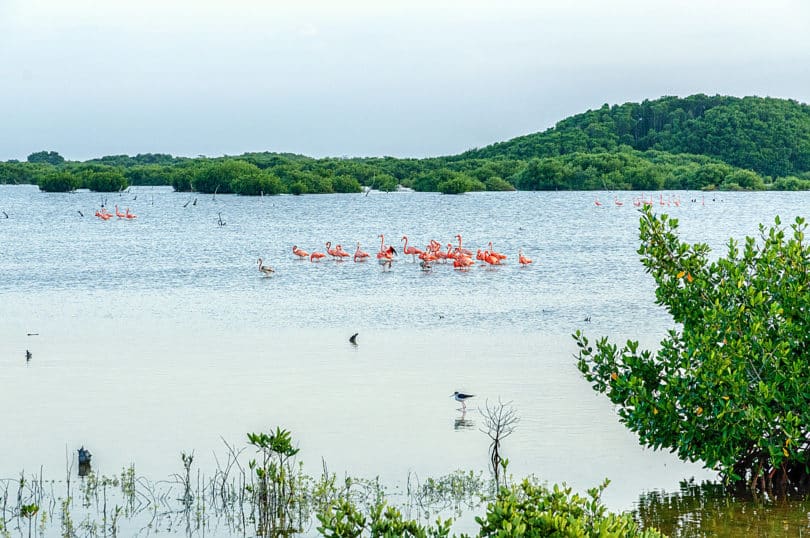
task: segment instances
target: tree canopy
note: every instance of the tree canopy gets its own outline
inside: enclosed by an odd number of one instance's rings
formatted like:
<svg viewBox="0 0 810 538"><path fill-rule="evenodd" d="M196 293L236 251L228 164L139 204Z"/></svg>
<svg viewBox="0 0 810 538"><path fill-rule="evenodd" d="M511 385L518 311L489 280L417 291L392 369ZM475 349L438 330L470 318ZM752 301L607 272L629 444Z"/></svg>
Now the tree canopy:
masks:
<svg viewBox="0 0 810 538"><path fill-rule="evenodd" d="M686 98L670 97L603 107L564 119L551 129L456 155L421 159L385 157L316 159L291 153L253 152L235 156L186 158L165 154L109 155L81 163L67 161L54 150L30 154L26 163L12 162L0 163L0 183L42 183L56 171L77 176L67 184L79 188L115 190L131 185L173 185L176 190L251 195L278 194L324 194L338 192L360 192L364 187L386 191L396 190L399 185L417 190L457 194L480 190L632 190L685 189L758 190L763 189L810 190L810 107L791 100L765 98L694 95ZM104 181L96 174L109 171ZM85 170L94 170L96 175L88 176Z"/></svg>

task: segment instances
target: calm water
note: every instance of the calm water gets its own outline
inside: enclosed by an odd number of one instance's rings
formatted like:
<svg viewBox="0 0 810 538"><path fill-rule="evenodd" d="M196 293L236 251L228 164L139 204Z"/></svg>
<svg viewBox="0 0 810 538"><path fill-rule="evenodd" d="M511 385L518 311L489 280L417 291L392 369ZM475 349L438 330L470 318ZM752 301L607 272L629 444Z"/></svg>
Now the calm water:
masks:
<svg viewBox="0 0 810 538"><path fill-rule="evenodd" d="M522 422L503 446L516 476L529 473L582 490L610 478L605 500L614 509L631 509L646 491L676 491L682 479L710 480L716 475L666 454L643 449L618 421L609 401L595 394L575 369L573 331L583 328L588 335L638 339L652 347L672 324L666 312L653 304L653 280L645 274L636 254L638 215L630 200L640 193L621 193L622 208L601 192L604 207L595 207L592 193L480 193L454 196L420 193L278 197L193 196L161 188L134 188L123 194L46 194L26 186L0 186L0 249L0 405L7 425L0 439L0 477L16 477L23 468L63 473L66 455L82 445L91 449L98 472L114 473L133 462L140 473L161 477L181 471L179 452L195 450L200 467L211 465L224 440L243 446L246 432L281 426L291 429L301 448L301 458L317 473L323 456L332 471L379 477L395 485L411 473L436 476L457 469L486 469L488 443L474 405L501 398L516 407ZM721 253L729 236L756 235L757 223L808 215L808 193L679 193L681 207L660 208L680 219L683 239L707 242ZM353 252L357 241L374 254L382 232L396 246L404 233L420 248L433 238L447 244L460 232L468 249L484 248L489 241L509 256L507 265L494 269L478 267L464 274L441 264L427 274L402 254L389 273L375 263L294 260L291 245L323 251L326 240ZM92 215L104 199L138 215L135 221L101 221ZM455 390L477 394L464 419L449 395ZM263 278L255 266L258 256L277 269L274 277ZM530 268L517 267L517 248L536 261ZM347 341L357 331L358 347Z"/></svg>

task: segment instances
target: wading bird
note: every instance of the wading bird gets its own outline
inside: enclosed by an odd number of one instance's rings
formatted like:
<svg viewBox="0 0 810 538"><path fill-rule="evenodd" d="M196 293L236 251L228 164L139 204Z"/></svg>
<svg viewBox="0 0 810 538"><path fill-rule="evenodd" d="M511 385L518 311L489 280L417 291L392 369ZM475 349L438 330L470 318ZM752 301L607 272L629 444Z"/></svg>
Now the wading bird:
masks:
<svg viewBox="0 0 810 538"><path fill-rule="evenodd" d="M271 266L263 265L263 261L260 257L258 260L258 266L259 270L263 275L268 276L272 275L275 271Z"/></svg>

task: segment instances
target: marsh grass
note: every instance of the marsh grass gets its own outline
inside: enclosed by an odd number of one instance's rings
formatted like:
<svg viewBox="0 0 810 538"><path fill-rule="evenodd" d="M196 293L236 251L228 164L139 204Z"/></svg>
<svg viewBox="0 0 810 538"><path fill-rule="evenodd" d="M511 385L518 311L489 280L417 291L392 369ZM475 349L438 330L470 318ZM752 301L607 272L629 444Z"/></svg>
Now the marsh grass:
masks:
<svg viewBox="0 0 810 538"><path fill-rule="evenodd" d="M275 441L284 441L278 430L265 438L267 454L261 442L240 449L224 441L225 451L214 455L215 467L208 473L197 467L193 452L181 452L179 472L161 480L151 480L137 473L132 464L111 475L92 470L76 479L72 460L65 464L66 475L61 481L46 478L42 469L32 474L21 472L18 478L0 479L0 538L16 536L107 537L146 535L161 533L191 536L283 536L315 534L316 515L324 512L337 501L344 499L365 510L372 510L386 502L400 505L409 518L430 518L440 514L460 514L465 510L478 507L492 490L492 481L480 472L458 471L442 477L421 479L415 473L407 476L403 488L388 489L378 478L342 477L330 472L324 460L318 473L308 475L302 462L295 460L296 450L291 441L273 444L270 438L276 436ZM256 458L248 459L250 448L257 449ZM279 448L282 454L272 452L271 447Z"/></svg>

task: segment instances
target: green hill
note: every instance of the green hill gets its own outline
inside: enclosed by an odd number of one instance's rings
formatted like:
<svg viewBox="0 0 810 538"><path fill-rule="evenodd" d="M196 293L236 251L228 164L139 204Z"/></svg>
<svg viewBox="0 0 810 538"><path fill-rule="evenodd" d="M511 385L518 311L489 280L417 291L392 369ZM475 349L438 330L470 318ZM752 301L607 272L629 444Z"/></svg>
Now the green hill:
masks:
<svg viewBox="0 0 810 538"><path fill-rule="evenodd" d="M549 157L579 152L615 152L626 146L640 151L653 150L711 156L738 167L774 177L794 175L810 171L810 106L791 100L755 97L708 96L699 94L684 98L670 97L603 107L564 119L548 130L462 153L455 158L504 158L525 160L536 157Z"/></svg>
<svg viewBox="0 0 810 538"><path fill-rule="evenodd" d="M480 190L655 190L659 189L750 190L810 190L810 106L795 101L771 98L694 95L686 98L670 97L603 107L564 119L551 129L450 156L420 159L402 159L389 157L316 159L296 154L261 152L215 158L182 158L164 154L112 155L84 162L67 161L55 151L33 152L25 162L0 162L0 183L35 183L43 190L60 191L87 188L96 191L118 191L130 185L172 185L176 190L250 195L361 192L364 187L389 191L401 185L420 191L436 191L449 194Z"/></svg>

